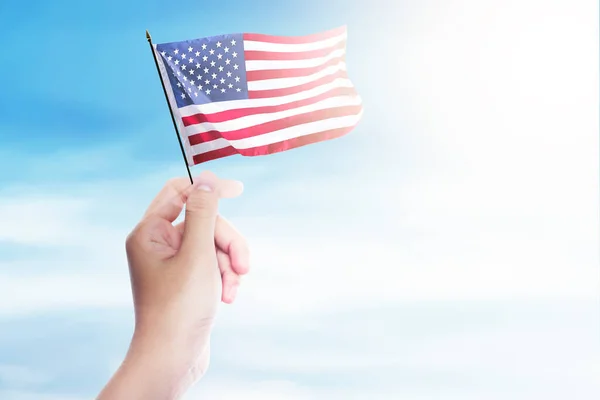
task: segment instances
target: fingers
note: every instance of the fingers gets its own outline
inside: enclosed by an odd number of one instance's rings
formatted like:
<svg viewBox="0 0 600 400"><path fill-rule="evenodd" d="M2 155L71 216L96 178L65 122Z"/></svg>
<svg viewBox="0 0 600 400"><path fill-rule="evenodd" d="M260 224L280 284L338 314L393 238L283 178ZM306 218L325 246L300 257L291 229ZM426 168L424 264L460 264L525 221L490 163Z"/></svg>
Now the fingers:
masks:
<svg viewBox="0 0 600 400"><path fill-rule="evenodd" d="M185 223L181 247L178 255L189 260L196 260L205 256L210 256L214 257L215 251L214 233L218 208L218 196L214 188L205 183L199 183L188 195L186 204Z"/></svg>
<svg viewBox="0 0 600 400"><path fill-rule="evenodd" d="M234 272L240 275L248 274L250 267L250 253L246 240L235 228L232 224L219 214L216 221L214 237L217 246L217 250L221 250L224 254L228 255L230 263ZM182 235L185 229L185 221L176 225L176 228Z"/></svg>
<svg viewBox="0 0 600 400"><path fill-rule="evenodd" d="M181 212L189 194L193 191L194 187L204 184L214 189L219 198L231 198L239 196L243 191L243 184L239 181L219 179L215 174L209 171L204 171L194 179L195 185L191 185L188 178L181 177L170 179L152 202L145 213L145 217L149 215L154 215L172 222L178 217Z"/></svg>
<svg viewBox="0 0 600 400"><path fill-rule="evenodd" d="M188 195L192 188L192 186L187 178L173 178L168 181L163 188L151 203L144 216L154 215L172 222L178 217L182 210Z"/></svg>
<svg viewBox="0 0 600 400"><path fill-rule="evenodd" d="M221 250L217 248L217 259L222 279L222 301L229 304L233 303L237 294L240 282L240 276L234 272L232 268L229 256Z"/></svg>
<svg viewBox="0 0 600 400"><path fill-rule="evenodd" d="M250 268L249 255L249 249L245 239L226 219L219 215L217 218L215 229L215 242L218 248L228 255L233 271L240 275L247 274Z"/></svg>

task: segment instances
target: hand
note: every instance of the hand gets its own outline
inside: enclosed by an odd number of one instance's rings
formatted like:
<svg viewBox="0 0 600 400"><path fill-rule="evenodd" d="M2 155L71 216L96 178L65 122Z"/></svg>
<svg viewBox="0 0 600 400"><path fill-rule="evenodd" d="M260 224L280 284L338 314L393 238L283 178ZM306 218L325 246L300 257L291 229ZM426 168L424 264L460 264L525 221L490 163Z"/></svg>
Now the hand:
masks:
<svg viewBox="0 0 600 400"><path fill-rule="evenodd" d="M248 251L244 240L227 221L217 215L218 198L238 196L243 191L240 182L221 180L211 173L202 173L192 186L183 178L170 180L152 203L141 221L129 236L126 243L135 309L135 329L130 349L122 366L101 394L99 399L175 399L204 374L208 366L210 351L210 335L220 300L230 303L234 300L241 275L249 270ZM173 223L186 204L185 221L174 227Z"/></svg>

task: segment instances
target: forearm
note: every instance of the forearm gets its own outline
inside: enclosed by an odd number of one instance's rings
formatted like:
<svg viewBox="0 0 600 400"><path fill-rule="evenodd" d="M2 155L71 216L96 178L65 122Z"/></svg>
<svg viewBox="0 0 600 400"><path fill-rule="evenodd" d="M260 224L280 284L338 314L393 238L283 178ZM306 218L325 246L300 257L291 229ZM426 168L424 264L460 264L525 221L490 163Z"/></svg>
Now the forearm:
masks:
<svg viewBox="0 0 600 400"><path fill-rule="evenodd" d="M96 400L172 400L179 399L183 394L194 382L194 377L192 372L193 360L189 360L189 355L182 351L180 346L153 335L145 335L136 333L133 338L127 354L122 364Z"/></svg>

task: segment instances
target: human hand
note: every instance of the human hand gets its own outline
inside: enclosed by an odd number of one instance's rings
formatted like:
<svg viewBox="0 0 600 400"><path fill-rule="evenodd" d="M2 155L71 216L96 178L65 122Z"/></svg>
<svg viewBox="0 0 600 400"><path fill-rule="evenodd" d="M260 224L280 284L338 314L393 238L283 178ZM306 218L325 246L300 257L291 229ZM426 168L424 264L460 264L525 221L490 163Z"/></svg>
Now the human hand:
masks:
<svg viewBox="0 0 600 400"><path fill-rule="evenodd" d="M243 189L240 182L221 180L213 174L206 172L197 177L193 186L184 178L170 180L151 204L141 221L128 237L126 245L135 307L135 329L130 349L122 366L102 393L99 399L175 399L206 372L209 361L210 336L219 301L233 303L241 275L249 270L248 251L243 237L226 221L217 212L219 198L239 196ZM142 388L127 388L126 381L135 382L138 378L151 383ZM185 221L174 227L173 223L186 204Z"/></svg>

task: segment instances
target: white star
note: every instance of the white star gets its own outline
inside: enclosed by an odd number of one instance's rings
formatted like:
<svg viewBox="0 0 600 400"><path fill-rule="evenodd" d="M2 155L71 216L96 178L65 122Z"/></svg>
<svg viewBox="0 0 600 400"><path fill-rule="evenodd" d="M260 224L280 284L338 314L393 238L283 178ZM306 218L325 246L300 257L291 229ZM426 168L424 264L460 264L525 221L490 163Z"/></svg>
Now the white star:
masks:
<svg viewBox="0 0 600 400"><path fill-rule="evenodd" d="M181 83L179 82L177 82L177 86L180 87L181 87Z"/></svg>
<svg viewBox="0 0 600 400"><path fill-rule="evenodd" d="M221 42L220 41L216 43L216 45L218 48L221 47Z"/></svg>
<svg viewBox="0 0 600 400"><path fill-rule="evenodd" d="M177 66L179 64L179 60L176 60L175 63Z"/></svg>
<svg viewBox="0 0 600 400"><path fill-rule="evenodd" d="M237 70L238 69L238 65L236 64L234 64L234 69Z"/></svg>
<svg viewBox="0 0 600 400"><path fill-rule="evenodd" d="M208 56L203 56L202 60L203 58L203 61L207 62L206 61L208 60Z"/></svg>
<svg viewBox="0 0 600 400"><path fill-rule="evenodd" d="M186 65L184 63L181 67L182 70L185 70L186 69Z"/></svg>
<svg viewBox="0 0 600 400"><path fill-rule="evenodd" d="M214 84L213 87L215 89L219 88L218 87L218 85Z"/></svg>
<svg viewBox="0 0 600 400"><path fill-rule="evenodd" d="M208 85L210 82L210 80L206 79L205 81L205 85L206 83Z"/></svg>
<svg viewBox="0 0 600 400"><path fill-rule="evenodd" d="M198 70L201 66L199 63L196 63L196 67Z"/></svg>
<svg viewBox="0 0 600 400"><path fill-rule="evenodd" d="M178 48L177 50L176 48L174 51L174 54L178 54L179 52Z"/></svg>
<svg viewBox="0 0 600 400"><path fill-rule="evenodd" d="M223 66L219 66L219 68L218 68L220 72L222 72L224 68Z"/></svg>
<svg viewBox="0 0 600 400"><path fill-rule="evenodd" d="M192 86L196 83L195 82L194 80L191 80L190 83Z"/></svg>
<svg viewBox="0 0 600 400"><path fill-rule="evenodd" d="M236 82L239 82L240 80L239 76L236 76L235 79Z"/></svg>
<svg viewBox="0 0 600 400"><path fill-rule="evenodd" d="M233 52L232 55L235 59L237 56L237 52Z"/></svg>
<svg viewBox="0 0 600 400"><path fill-rule="evenodd" d="M229 65L231 61L230 59L226 59L225 61L226 65Z"/></svg>
<svg viewBox="0 0 600 400"><path fill-rule="evenodd" d="M238 92L241 92L241 89L240 88L236 88L237 93Z"/></svg>
<svg viewBox="0 0 600 400"><path fill-rule="evenodd" d="M188 48L188 52L192 52L193 48L191 46L189 47Z"/></svg>
<svg viewBox="0 0 600 400"><path fill-rule="evenodd" d="M191 92L191 88L189 88L187 89L190 94Z"/></svg>
<svg viewBox="0 0 600 400"><path fill-rule="evenodd" d="M202 48L204 51L207 47L207 45L206 44L202 44Z"/></svg>
<svg viewBox="0 0 600 400"><path fill-rule="evenodd" d="M189 63L193 63L194 61L194 59L193 58L189 58L188 61Z"/></svg>
<svg viewBox="0 0 600 400"><path fill-rule="evenodd" d="M194 96L197 97L198 96L197 92L194 92Z"/></svg>
<svg viewBox="0 0 600 400"><path fill-rule="evenodd" d="M172 57L173 56L169 56L167 57L168 61L171 61Z"/></svg>
<svg viewBox="0 0 600 400"><path fill-rule="evenodd" d="M224 93L226 91L225 88L221 88L221 92Z"/></svg>
<svg viewBox="0 0 600 400"><path fill-rule="evenodd" d="M177 75L180 76L181 74L181 72L179 71L177 71Z"/></svg>
<svg viewBox="0 0 600 400"><path fill-rule="evenodd" d="M182 99L186 99L184 98L186 97L184 93L181 94Z"/></svg>
<svg viewBox="0 0 600 400"><path fill-rule="evenodd" d="M222 54L219 53L217 56L217 57L219 60L222 59Z"/></svg>
<svg viewBox="0 0 600 400"><path fill-rule="evenodd" d="M201 81L203 77L200 75L198 75L197 78L200 82Z"/></svg>
<svg viewBox="0 0 600 400"><path fill-rule="evenodd" d="M181 56L182 59L185 59L186 58L186 54L184 53L182 53Z"/></svg>
<svg viewBox="0 0 600 400"><path fill-rule="evenodd" d="M200 54L200 52L198 51L197 52L196 50L195 55L197 58Z"/></svg>
<svg viewBox="0 0 600 400"><path fill-rule="evenodd" d="M225 47L224 50L225 53L229 52L229 48L227 47Z"/></svg>
<svg viewBox="0 0 600 400"><path fill-rule="evenodd" d="M229 83L231 84L228 84L229 89L230 88L233 88L233 84Z"/></svg>
<svg viewBox="0 0 600 400"><path fill-rule="evenodd" d="M207 88L206 93L208 96L211 92L211 90L209 89L208 90Z"/></svg>
<svg viewBox="0 0 600 400"><path fill-rule="evenodd" d="M187 81L187 77L185 76L183 76L183 78L186 82Z"/></svg>
<svg viewBox="0 0 600 400"><path fill-rule="evenodd" d="M215 51L214 49L210 49L209 53L211 54L209 55L213 55Z"/></svg>
<svg viewBox="0 0 600 400"><path fill-rule="evenodd" d="M221 84L224 84L225 83L225 79L223 78L220 79Z"/></svg>
<svg viewBox="0 0 600 400"><path fill-rule="evenodd" d="M198 90L202 90L203 86L201 84L197 86Z"/></svg>
<svg viewBox="0 0 600 400"><path fill-rule="evenodd" d="M192 75L194 74L194 70L192 68L190 71L189 69L189 74Z"/></svg>
<svg viewBox="0 0 600 400"><path fill-rule="evenodd" d="M232 74L229 70L227 73L227 77L231 77Z"/></svg>
<svg viewBox="0 0 600 400"><path fill-rule="evenodd" d="M210 65L212 66L210 67L213 67L217 64L216 63L215 61L211 61Z"/></svg>
<svg viewBox="0 0 600 400"><path fill-rule="evenodd" d="M165 56L167 54L165 53L167 52L163 51L161 52L162 56Z"/></svg>
<svg viewBox="0 0 600 400"><path fill-rule="evenodd" d="M208 73L209 71L209 69L205 67L204 69L204 73Z"/></svg>
<svg viewBox="0 0 600 400"><path fill-rule="evenodd" d="M215 80L217 76L214 72L212 75L213 80L214 78Z"/></svg>
<svg viewBox="0 0 600 400"><path fill-rule="evenodd" d="M236 41L235 40L231 40L231 42L230 42L233 47L236 43Z"/></svg>

